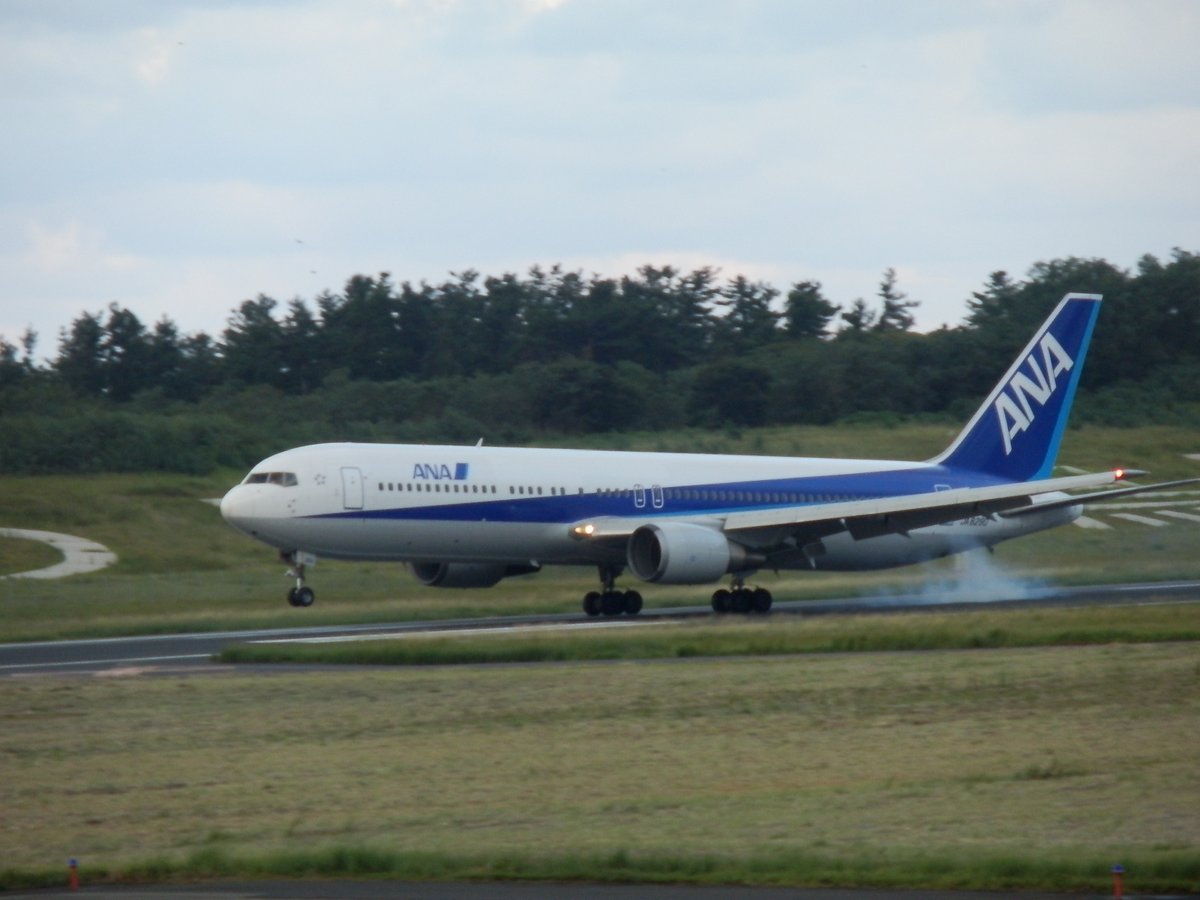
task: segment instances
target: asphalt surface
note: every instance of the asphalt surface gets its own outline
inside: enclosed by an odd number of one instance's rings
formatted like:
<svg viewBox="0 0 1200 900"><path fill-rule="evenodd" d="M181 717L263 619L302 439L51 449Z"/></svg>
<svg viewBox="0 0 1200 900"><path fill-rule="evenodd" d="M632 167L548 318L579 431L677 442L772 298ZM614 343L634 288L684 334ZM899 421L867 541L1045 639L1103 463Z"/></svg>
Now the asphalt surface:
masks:
<svg viewBox="0 0 1200 900"><path fill-rule="evenodd" d="M217 672L227 669L211 661L227 645L261 641L307 641L396 636L424 632L452 633L465 631L546 627L616 627L633 622L649 622L713 616L709 607L696 607L648 610L636 618L589 619L581 614L547 615L340 626L326 626L7 644L0 644L0 678L44 674L129 674ZM1200 581L1023 590L1020 596L974 602L934 601L923 595L876 596L826 602L800 601L777 602L770 616L797 615L801 616L846 615L874 611L919 612L1033 606L1131 605L1141 603L1187 602L1200 599ZM303 611L297 611L297 621L302 621Z"/></svg>

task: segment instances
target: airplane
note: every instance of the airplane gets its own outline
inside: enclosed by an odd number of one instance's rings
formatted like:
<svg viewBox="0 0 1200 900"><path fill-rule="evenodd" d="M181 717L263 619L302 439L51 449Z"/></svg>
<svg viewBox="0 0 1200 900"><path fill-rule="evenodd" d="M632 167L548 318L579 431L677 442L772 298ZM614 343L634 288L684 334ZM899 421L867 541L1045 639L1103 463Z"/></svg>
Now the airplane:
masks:
<svg viewBox="0 0 1200 900"><path fill-rule="evenodd" d="M481 588L552 565L597 567L601 585L582 599L587 616L637 615L644 603L638 590L616 588L616 579L626 570L645 583L692 585L731 581L711 594L714 612L766 613L774 601L768 589L747 586L746 579L763 570L870 570L920 563L1063 525L1079 517L1085 503L1195 482L1200 478L1071 494L1066 491L1107 487L1144 472L1123 469L1051 478L1101 302L1100 294L1069 293L1054 309L947 450L925 462L498 447L351 443L325 443L287 450L263 460L220 501L221 514L233 527L278 550L296 584L287 593L292 606L309 607L316 599L305 572L319 558L406 562L420 582L434 588Z"/></svg>

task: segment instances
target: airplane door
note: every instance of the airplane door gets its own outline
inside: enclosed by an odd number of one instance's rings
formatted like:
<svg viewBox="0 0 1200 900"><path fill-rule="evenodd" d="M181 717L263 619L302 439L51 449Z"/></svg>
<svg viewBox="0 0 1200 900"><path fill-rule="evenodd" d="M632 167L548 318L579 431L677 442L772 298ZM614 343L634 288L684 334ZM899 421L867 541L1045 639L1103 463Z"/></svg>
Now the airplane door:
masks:
<svg viewBox="0 0 1200 900"><path fill-rule="evenodd" d="M344 508L348 510L362 509L364 505L364 495L363 482L361 470L355 467L345 467L341 469L343 489L343 500Z"/></svg>

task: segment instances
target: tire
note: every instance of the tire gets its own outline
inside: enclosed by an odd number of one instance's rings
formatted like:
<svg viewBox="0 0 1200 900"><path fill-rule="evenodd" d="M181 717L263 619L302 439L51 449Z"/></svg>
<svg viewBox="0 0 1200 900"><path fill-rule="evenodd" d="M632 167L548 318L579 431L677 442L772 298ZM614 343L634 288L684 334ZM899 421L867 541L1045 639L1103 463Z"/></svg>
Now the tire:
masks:
<svg viewBox="0 0 1200 900"><path fill-rule="evenodd" d="M725 589L718 589L712 596L712 607L715 613L724 614L730 612L732 598L730 592Z"/></svg>
<svg viewBox="0 0 1200 900"><path fill-rule="evenodd" d="M643 607L643 599L640 593L635 590L627 590L623 596L623 610L626 615L635 616L639 614Z"/></svg>
<svg viewBox="0 0 1200 900"><path fill-rule="evenodd" d="M295 597L295 605L302 608L306 608L312 606L315 601L315 593L310 587L302 587L296 590Z"/></svg>
<svg viewBox="0 0 1200 900"><path fill-rule="evenodd" d="M739 614L744 614L749 612L751 608L751 592L743 588L733 591L730 607L732 611Z"/></svg>
<svg viewBox="0 0 1200 900"><path fill-rule="evenodd" d="M599 592L591 591L586 594L583 601L583 610L587 616L595 618L601 614L601 600Z"/></svg>
<svg viewBox="0 0 1200 900"><path fill-rule="evenodd" d="M773 598L770 592L765 589L757 588L752 591L752 598L751 605L754 612L760 614L765 614L769 612L773 602Z"/></svg>

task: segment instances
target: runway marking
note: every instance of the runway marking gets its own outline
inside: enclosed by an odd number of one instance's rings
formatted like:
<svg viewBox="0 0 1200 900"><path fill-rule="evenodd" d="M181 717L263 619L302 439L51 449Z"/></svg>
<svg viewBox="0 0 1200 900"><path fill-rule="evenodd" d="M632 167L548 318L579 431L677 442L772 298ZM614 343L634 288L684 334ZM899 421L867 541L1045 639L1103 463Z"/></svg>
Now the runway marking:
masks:
<svg viewBox="0 0 1200 900"><path fill-rule="evenodd" d="M524 632L533 633L590 629L681 624L671 620L623 620L607 622L565 623L548 625L536 625L508 626L393 632L384 632L369 634L339 635L314 637L262 639L249 642L256 644L317 644L415 638L508 634Z"/></svg>
<svg viewBox="0 0 1200 900"><path fill-rule="evenodd" d="M1114 517L1137 523L1155 527L1166 527L1171 523L1132 513L1117 513L1110 514Z"/></svg>
<svg viewBox="0 0 1200 900"><path fill-rule="evenodd" d="M0 528L0 537L31 540L47 543L63 554L63 560L49 567L1 576L0 579L53 579L96 570L115 564L119 558L108 547L93 541L72 535L30 529Z"/></svg>
<svg viewBox="0 0 1200 900"><path fill-rule="evenodd" d="M101 666L124 664L156 662L165 662L189 659L212 659L212 654L196 654L110 659L11 664L0 665L0 671L12 671L30 669L42 669L68 667Z"/></svg>
<svg viewBox="0 0 1200 900"><path fill-rule="evenodd" d="M1088 529L1094 529L1111 530L1112 526L1092 517L1080 515L1073 523L1077 526Z"/></svg>
<svg viewBox="0 0 1200 900"><path fill-rule="evenodd" d="M1160 510L1158 514L1188 521L1200 523L1200 515L1186 512L1171 510Z"/></svg>
<svg viewBox="0 0 1200 900"><path fill-rule="evenodd" d="M1194 496L1190 499L1169 501L1158 500L1123 502L1106 502L1101 509L1105 510L1120 509L1141 509L1180 506L1194 509L1200 499Z"/></svg>

